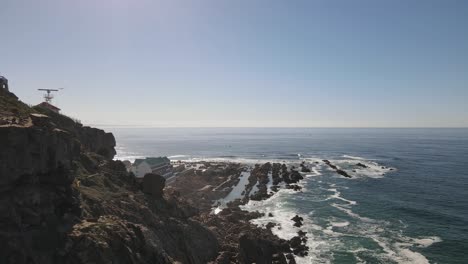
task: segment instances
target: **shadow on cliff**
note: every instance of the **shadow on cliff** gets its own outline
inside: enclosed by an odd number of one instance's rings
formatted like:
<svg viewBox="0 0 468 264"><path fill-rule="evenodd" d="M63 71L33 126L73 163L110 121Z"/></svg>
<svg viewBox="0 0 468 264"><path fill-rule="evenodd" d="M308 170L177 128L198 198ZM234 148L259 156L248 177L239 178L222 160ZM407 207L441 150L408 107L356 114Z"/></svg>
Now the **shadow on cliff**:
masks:
<svg viewBox="0 0 468 264"><path fill-rule="evenodd" d="M112 134L99 129L84 126L65 116L40 108L32 108L21 102L12 93L0 91L0 192L0 263L206 263L217 258L219 244L213 233L199 223L189 218L198 212L182 201L163 193L164 181L157 175L147 175L144 182L138 182L135 177L127 172L122 162L112 160L115 154L115 140Z"/></svg>

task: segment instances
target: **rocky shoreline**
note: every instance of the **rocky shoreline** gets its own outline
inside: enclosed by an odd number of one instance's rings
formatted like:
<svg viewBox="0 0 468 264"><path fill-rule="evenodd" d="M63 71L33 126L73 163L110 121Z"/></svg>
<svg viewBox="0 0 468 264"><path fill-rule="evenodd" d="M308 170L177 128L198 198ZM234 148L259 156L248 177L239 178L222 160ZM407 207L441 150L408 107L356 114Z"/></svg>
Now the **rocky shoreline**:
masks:
<svg viewBox="0 0 468 264"><path fill-rule="evenodd" d="M242 210L238 207L252 199L266 199L271 195L266 186L269 181L269 171L273 171L277 184L283 181L291 185L299 180L297 173L283 168L278 164L257 165L252 168L242 198L229 202L218 215L212 213L214 202L226 197L248 169L240 164L206 163L195 168L177 167L178 177L167 179L155 174L147 174L142 180L127 172L124 162L114 160L116 142L112 134L97 129L84 126L65 116L45 109L31 108L20 101L13 94L1 91L0 98L4 102L0 107L0 119L11 121L0 124L0 240L5 242L0 249L0 263L295 263L294 256L299 241L286 241L275 236L270 229L256 226L249 221L256 218L261 214Z"/></svg>
<svg viewBox="0 0 468 264"><path fill-rule="evenodd" d="M299 230L296 236L289 240L282 239L273 234L271 230L276 224L269 222L264 228L253 225L250 221L259 217L275 217L272 213L265 215L260 213L241 210L239 206L247 204L250 200L257 201L268 199L282 188L300 191L301 187L298 183L304 179L301 173L311 171L302 163L300 172L295 167L289 167L285 164L267 162L262 164L248 165L238 163L220 162L212 163L204 161L202 162L177 162L188 168L195 167L202 167L202 171L186 170L176 176L175 180L170 183L168 188L180 191L182 197L189 201L201 201L196 205L202 213L197 219L215 231L221 243L222 252L218 260L222 263L233 263L241 258L241 263L295 263L295 256L304 256L308 255L307 239L306 232ZM220 210L213 212L213 208L221 205L220 201L239 184L242 172L248 172L248 177L239 198L227 201ZM219 172L215 178L209 177L211 168L226 168ZM302 224L302 217L296 216L290 220L299 228ZM221 181L224 188L221 193L219 188L211 188ZM187 183L195 183L196 188L187 191ZM260 248L264 251L260 254L255 253ZM231 227L226 231L225 226Z"/></svg>
<svg viewBox="0 0 468 264"><path fill-rule="evenodd" d="M0 184L0 241L4 241L0 250L0 263L74 263L279 263L283 264L296 263L296 258L308 256L307 233L301 230L305 220L299 215L290 215L290 221L297 231L290 239L282 239L272 232L282 226L273 221L275 215L271 212L246 211L242 209L250 203L270 199L281 190L301 192L303 178L313 171L315 165L326 165L341 176L352 177L350 169L342 170L327 160L292 165L281 162L260 162L253 164L212 161L173 161L175 176L167 178L154 174L147 174L141 179L128 172L124 163L114 159L116 142L113 135L102 130L84 126L72 119L46 109L27 106L10 92L0 90ZM271 218L265 225L254 225L254 219ZM365 169L365 163L351 164L355 170Z"/></svg>

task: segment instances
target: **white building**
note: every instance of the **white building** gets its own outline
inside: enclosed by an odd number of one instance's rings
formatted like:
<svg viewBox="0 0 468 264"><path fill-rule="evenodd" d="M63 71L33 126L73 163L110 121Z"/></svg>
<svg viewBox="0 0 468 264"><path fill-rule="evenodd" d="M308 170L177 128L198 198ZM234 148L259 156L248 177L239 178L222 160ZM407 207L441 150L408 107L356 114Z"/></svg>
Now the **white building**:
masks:
<svg viewBox="0 0 468 264"><path fill-rule="evenodd" d="M166 177L172 174L172 166L169 159L166 157L150 157L152 158L140 159L136 159L132 166L131 170L135 175L135 176L140 178L145 176L145 174L150 173L154 173Z"/></svg>

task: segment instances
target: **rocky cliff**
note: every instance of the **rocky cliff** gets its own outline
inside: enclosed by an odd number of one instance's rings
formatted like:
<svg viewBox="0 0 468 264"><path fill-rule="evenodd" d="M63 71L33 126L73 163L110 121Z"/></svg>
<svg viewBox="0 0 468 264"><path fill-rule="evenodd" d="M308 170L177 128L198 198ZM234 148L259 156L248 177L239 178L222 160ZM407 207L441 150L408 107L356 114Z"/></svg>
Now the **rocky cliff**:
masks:
<svg viewBox="0 0 468 264"><path fill-rule="evenodd" d="M166 180L159 175L147 174L142 180L127 172L123 162L113 160L116 142L113 135L102 130L84 126L69 117L41 108L26 106L14 94L0 89L0 263L31 263L35 264L50 263L227 263L295 263L292 242L279 239L270 230L253 225L248 221L261 215L257 212L251 213L239 209L240 200L216 215L210 212L214 201L225 196L238 181L242 168L237 164L204 164L205 170L192 169L180 174L170 187L165 189ZM250 190L258 178L263 183L271 164L258 167L248 180ZM259 199L269 195L264 191Z"/></svg>
<svg viewBox="0 0 468 264"><path fill-rule="evenodd" d="M122 162L112 160L115 154L115 140L112 135L101 130L84 126L65 116L39 108L31 108L21 102L11 93L0 90L0 263L206 263L217 258L219 244L214 234L198 222L190 219L197 211L183 202L161 193L165 182L153 174L149 180L152 184L142 191L142 184L126 171Z"/></svg>

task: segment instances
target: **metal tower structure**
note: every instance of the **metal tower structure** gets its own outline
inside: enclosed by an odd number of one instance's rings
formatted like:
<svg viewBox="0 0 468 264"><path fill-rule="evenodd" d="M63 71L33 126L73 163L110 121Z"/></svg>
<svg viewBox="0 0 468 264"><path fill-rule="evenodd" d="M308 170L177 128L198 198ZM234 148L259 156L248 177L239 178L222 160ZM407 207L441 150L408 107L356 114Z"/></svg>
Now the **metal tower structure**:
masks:
<svg viewBox="0 0 468 264"><path fill-rule="evenodd" d="M55 92L63 89L64 88L61 88L57 89L37 89L40 91L45 91L46 93L44 95L45 102L50 103L51 103L51 102L54 97L52 93L50 92Z"/></svg>

